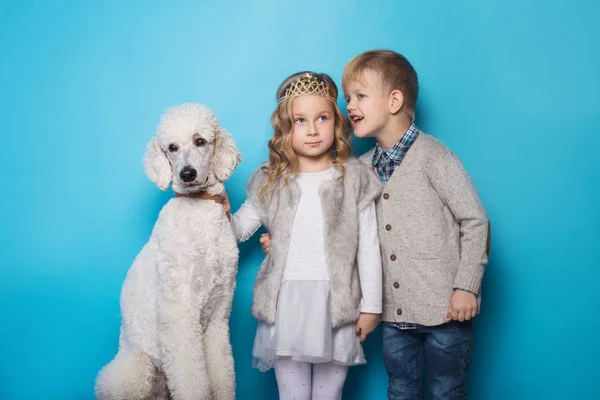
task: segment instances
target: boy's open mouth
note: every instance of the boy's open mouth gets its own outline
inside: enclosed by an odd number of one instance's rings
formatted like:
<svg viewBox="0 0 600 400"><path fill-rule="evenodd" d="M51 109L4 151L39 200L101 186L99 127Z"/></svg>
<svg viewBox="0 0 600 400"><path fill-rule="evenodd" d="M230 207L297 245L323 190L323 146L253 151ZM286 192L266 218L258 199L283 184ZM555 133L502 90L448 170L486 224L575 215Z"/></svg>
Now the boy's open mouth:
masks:
<svg viewBox="0 0 600 400"><path fill-rule="evenodd" d="M351 114L350 119L353 125L355 125L364 119L362 118L364 117L353 115L352 116Z"/></svg>

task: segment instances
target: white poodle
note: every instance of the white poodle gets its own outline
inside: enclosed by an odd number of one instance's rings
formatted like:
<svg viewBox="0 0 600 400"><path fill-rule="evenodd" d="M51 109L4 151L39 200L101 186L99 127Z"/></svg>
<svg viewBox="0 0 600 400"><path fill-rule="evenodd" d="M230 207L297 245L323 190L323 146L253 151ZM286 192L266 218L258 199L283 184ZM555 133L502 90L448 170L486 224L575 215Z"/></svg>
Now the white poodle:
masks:
<svg viewBox="0 0 600 400"><path fill-rule="evenodd" d="M230 136L219 124L213 113L203 105L185 104L168 110L159 123L156 136L148 143L144 166L149 178L164 191L171 184L177 197L170 200L162 209L149 240L135 260L127 275L121 294L122 321L118 352L115 358L97 376L95 391L99 400L191 400L235 398L235 378L228 326L237 269L238 250L232 230L219 196L224 190L223 182L230 176L242 158Z"/></svg>

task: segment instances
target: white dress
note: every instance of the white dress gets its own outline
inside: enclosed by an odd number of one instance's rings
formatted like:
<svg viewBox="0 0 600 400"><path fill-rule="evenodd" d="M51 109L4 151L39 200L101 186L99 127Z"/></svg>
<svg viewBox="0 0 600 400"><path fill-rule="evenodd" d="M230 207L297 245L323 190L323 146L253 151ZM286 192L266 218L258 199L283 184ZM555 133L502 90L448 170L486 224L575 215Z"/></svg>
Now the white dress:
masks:
<svg viewBox="0 0 600 400"><path fill-rule="evenodd" d="M290 358L296 361L315 363L331 362L346 366L366 363L359 338L355 332L355 323L349 324L333 329L330 302L330 277L325 259L324 238L324 226L319 187L325 180L332 179L335 169L331 168L323 172L295 174L293 178L302 190L292 228L289 249L279 294L275 324L271 325L261 321L258 325L253 350L254 366L264 371L272 367L277 359ZM374 202L360 211L359 247L357 257L362 295L361 312L380 314L382 308L381 263ZM256 207L247 200L232 218L233 230L238 241L245 241L261 226L260 217Z"/></svg>

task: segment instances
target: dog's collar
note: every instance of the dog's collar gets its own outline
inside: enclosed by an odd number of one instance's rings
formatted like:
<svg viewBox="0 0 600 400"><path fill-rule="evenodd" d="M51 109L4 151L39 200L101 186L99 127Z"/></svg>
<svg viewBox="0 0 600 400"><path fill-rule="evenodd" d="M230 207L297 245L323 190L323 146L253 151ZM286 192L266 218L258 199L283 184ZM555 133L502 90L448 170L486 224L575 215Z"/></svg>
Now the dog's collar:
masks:
<svg viewBox="0 0 600 400"><path fill-rule="evenodd" d="M220 195L213 195L203 191L201 192L192 193L188 194L184 194L176 193L176 198L192 198L206 200L210 200L222 205L224 204L224 198ZM228 206L225 211L227 218L231 221L231 214Z"/></svg>
<svg viewBox="0 0 600 400"><path fill-rule="evenodd" d="M181 198L193 198L206 200L210 200L214 201L219 204L223 204L223 197L219 195L213 195L207 192L201 191L203 192L197 192L188 194L184 194L176 193L176 197Z"/></svg>

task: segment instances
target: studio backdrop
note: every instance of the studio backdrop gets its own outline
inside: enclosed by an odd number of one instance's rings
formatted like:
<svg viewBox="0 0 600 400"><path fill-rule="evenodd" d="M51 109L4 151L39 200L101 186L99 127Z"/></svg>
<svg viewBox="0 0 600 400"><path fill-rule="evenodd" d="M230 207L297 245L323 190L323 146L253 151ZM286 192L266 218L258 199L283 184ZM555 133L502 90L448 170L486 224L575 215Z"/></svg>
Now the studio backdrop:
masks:
<svg viewBox="0 0 600 400"><path fill-rule="evenodd" d="M0 399L92 400L95 374L116 354L120 321L119 292L129 266L148 238L160 209L174 193L161 191L144 176L141 159L163 111L182 102L200 102L211 108L234 138L245 159L226 185L235 211L245 199L245 181L266 157L276 88L283 79L296 71L311 70L330 74L339 85L344 64L363 50L385 47L404 54L416 67L421 85L416 117L420 128L438 138L459 155L476 184L492 223L491 259L484 278L482 312L476 320L469 385L471 399L597 399L600 321L597 311L600 300L600 162L600 3L591 0L419 1L398 0L212 1L0 1L0 191ZM240 246L239 270L230 324L239 399L277 399L274 375L253 370L251 354L256 323L250 314L252 288L262 255L256 236ZM381 333L378 328L364 344L368 365L350 368L343 399L386 399L387 377L381 354ZM374 142L355 141L356 154L364 153Z"/></svg>

